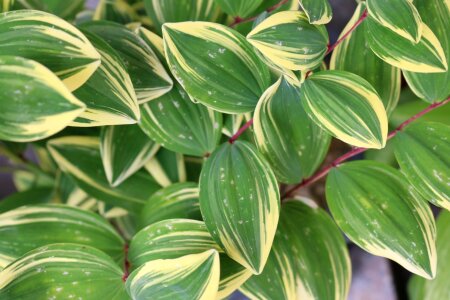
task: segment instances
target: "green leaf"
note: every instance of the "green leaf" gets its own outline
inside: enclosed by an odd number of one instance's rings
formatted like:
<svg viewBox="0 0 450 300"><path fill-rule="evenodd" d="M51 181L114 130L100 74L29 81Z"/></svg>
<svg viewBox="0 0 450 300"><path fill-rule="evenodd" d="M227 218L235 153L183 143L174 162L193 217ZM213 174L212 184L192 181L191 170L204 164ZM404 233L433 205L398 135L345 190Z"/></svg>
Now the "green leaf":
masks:
<svg viewBox="0 0 450 300"><path fill-rule="evenodd" d="M284 299L288 300L305 299L347 299L351 277L350 259L345 241L338 228L326 212L315 205L306 205L313 201L304 198L306 204L297 200L289 200L283 203L279 226L270 256L262 274L258 276L253 276L239 289L251 299Z"/></svg>
<svg viewBox="0 0 450 300"><path fill-rule="evenodd" d="M423 32L422 37L418 43L414 43L407 39L400 36L369 18L364 21L367 27L367 40L370 47L375 54L381 59L390 64L403 70L421 73L435 73L448 71L448 67L443 49L439 40L433 32L427 25L423 24Z"/></svg>
<svg viewBox="0 0 450 300"><path fill-rule="evenodd" d="M450 278L450 270L447 263L450 261L450 213L447 211L442 211L437 220L437 256L439 261L436 272L436 277L432 280L427 280L418 276L413 276L409 282L408 288L410 297L413 300L425 300L448 299L450 296L450 290L448 282L448 278Z"/></svg>
<svg viewBox="0 0 450 300"><path fill-rule="evenodd" d="M259 154L254 146L249 143L237 141L232 144L226 143L216 149L206 161L201 174L200 183L200 208L207 227L213 238L230 257L257 275L262 272L270 251L278 222L280 203L278 185L275 177L267 161Z"/></svg>
<svg viewBox="0 0 450 300"><path fill-rule="evenodd" d="M124 26L119 24L105 21L96 21L82 24L82 28L92 32L104 38L119 54L126 66L137 96L137 99L140 104L159 97L171 90L173 83L171 78L167 73L163 66L154 52L140 37Z"/></svg>
<svg viewBox="0 0 450 300"><path fill-rule="evenodd" d="M74 19L76 15L84 9L86 0L73 0L67 3L63 1L57 0L16 0L18 1L11 1L14 2L14 9L33 9L38 10L45 11L58 16L64 19Z"/></svg>
<svg viewBox="0 0 450 300"><path fill-rule="evenodd" d="M54 196L54 192L53 187L35 187L23 191L14 193L9 196L3 198L0 202L0 213L3 213L21 206L26 205L38 204L50 202Z"/></svg>
<svg viewBox="0 0 450 300"><path fill-rule="evenodd" d="M127 291L133 300L154 298L152 299L215 299L217 294L220 270L218 251L214 250L209 250L202 253L188 255L174 259L165 259L155 260L148 262L132 273L129 277L126 283Z"/></svg>
<svg viewBox="0 0 450 300"><path fill-rule="evenodd" d="M331 170L327 178L326 189L327 202L331 212L337 224L353 242L365 250L372 254L392 259L408 270L421 276L430 279L435 276L436 262L435 235L435 226L432 213L426 202L416 194L414 190L409 186L405 177L397 170L381 163L366 161L358 161L345 164Z"/></svg>
<svg viewBox="0 0 450 300"><path fill-rule="evenodd" d="M216 21L220 15L220 11L214 0L167 0L163 1L153 0L144 0L145 8L148 15L152 21L155 31L160 34L162 33L161 27L164 23L190 21Z"/></svg>
<svg viewBox="0 0 450 300"><path fill-rule="evenodd" d="M163 36L166 53L166 58L173 74L177 79L192 99L221 112L232 113L241 113L253 111L259 98L270 82L270 76L268 68L261 60L247 41L237 32L223 25L205 22L182 22L180 23L167 23L163 25Z"/></svg>
<svg viewBox="0 0 450 300"><path fill-rule="evenodd" d="M94 248L75 244L53 244L33 250L11 264L0 272L0 298L8 300L45 299L51 298L70 299L100 299L123 300L128 299L122 279L122 271L108 255Z"/></svg>
<svg viewBox="0 0 450 300"><path fill-rule="evenodd" d="M447 66L450 65L450 37L448 33L448 28L450 28L450 6L447 2L440 0L415 0L414 4L417 8L425 24L427 24L435 34L443 48L446 57ZM403 72L405 78L408 84L417 96L426 101L432 103L446 99L450 94L450 73L447 68L447 71L442 73L427 74L419 73L414 73L406 71Z"/></svg>
<svg viewBox="0 0 450 300"><path fill-rule="evenodd" d="M341 42L334 50L332 54L330 65L330 70L341 70L350 72L360 76L369 82L375 89L378 93L386 109L388 116L394 110L400 97L401 81L401 73L399 69L383 61L371 51L367 44L367 25L363 21L355 30L351 31L350 35ZM358 6L352 18L343 30L339 38L343 38L344 34L349 32L363 13L365 9L365 5L362 1Z"/></svg>
<svg viewBox="0 0 450 300"><path fill-rule="evenodd" d="M14 3L15 0L5 0L0 2L0 12L5 12L9 11Z"/></svg>
<svg viewBox="0 0 450 300"><path fill-rule="evenodd" d="M351 145L359 147L380 149L384 147L387 139L388 127L387 116L383 104L374 88L366 80L350 72L333 70L335 71L321 71L310 76L303 84L300 90L302 103L307 113L314 121L339 139Z"/></svg>
<svg viewBox="0 0 450 300"><path fill-rule="evenodd" d="M0 245L0 254L1 260L0 267L4 267L27 252L39 247L49 244L58 243L75 243L94 247L103 251L111 256L120 264L124 258L124 241L110 224L103 218L93 213L64 205L57 205L43 204L25 206L0 214L0 233L2 237L2 242Z"/></svg>
<svg viewBox="0 0 450 300"><path fill-rule="evenodd" d="M85 105L72 95L60 79L44 66L34 61L19 57L7 56L0 56L0 105L1 109L0 120L0 139L18 142L25 142L43 139L60 131L75 119L85 109ZM2 47L0 43L0 54ZM0 31L0 40L2 35Z"/></svg>
<svg viewBox="0 0 450 300"><path fill-rule="evenodd" d="M112 188L107 180L106 175L103 169L100 153L100 144L98 138L90 137L69 136L56 139L50 140L47 145L52 156L62 170L70 175L81 189L91 196L108 204L124 208L135 214L141 211L142 207L150 196L159 189L159 185L148 175L144 172L139 172L130 177L118 187Z"/></svg>
<svg viewBox="0 0 450 300"><path fill-rule="evenodd" d="M50 177L44 175L44 173L41 174L19 169L20 170L15 170L12 174L12 179L15 187L17 191L25 191L37 187L53 187L55 183L55 178Z"/></svg>
<svg viewBox="0 0 450 300"><path fill-rule="evenodd" d="M242 124L244 120L245 115L243 114L223 114L223 120L224 118L223 124L222 133L227 136L230 137L232 136L238 131Z"/></svg>
<svg viewBox="0 0 450 300"><path fill-rule="evenodd" d="M176 183L160 190L153 195L147 202L140 215L140 227L142 228L146 226L165 219L182 218L202 220L199 205L199 191L197 183L187 182L182 183Z"/></svg>
<svg viewBox="0 0 450 300"><path fill-rule="evenodd" d="M150 47L161 62L167 68L167 63L165 57L163 40L160 36L153 32L147 29L139 23L131 23L126 26L130 29L136 34Z"/></svg>
<svg viewBox="0 0 450 300"><path fill-rule="evenodd" d="M158 259L172 259L191 254L197 254L212 249L219 251L220 261L220 278L218 295L217 299L224 299L239 287L250 277L252 273L228 257L223 251L214 241L208 232L204 223L199 221L183 219L171 219L158 222L146 227L135 235L131 241L128 255L130 263L133 268L137 268L147 262Z"/></svg>
<svg viewBox="0 0 450 300"><path fill-rule="evenodd" d="M142 168L156 153L160 146L147 137L137 125L127 125L125 126L111 126L103 128L100 137L100 150L104 169L109 183L113 186L118 186L125 180Z"/></svg>
<svg viewBox="0 0 450 300"><path fill-rule="evenodd" d="M141 108L142 117L139 125L144 132L151 138L164 147L173 151L185 154L203 157L214 150L221 136L222 118L221 114L200 104L193 103L188 97L183 89L177 84L171 91L159 98L144 104Z"/></svg>
<svg viewBox="0 0 450 300"><path fill-rule="evenodd" d="M382 26L390 30L397 35L409 40L414 43L418 43L421 39L423 27L422 21L418 11L411 0L398 0L394 1L388 0L367 0L367 6L369 17L377 22Z"/></svg>
<svg viewBox="0 0 450 300"><path fill-rule="evenodd" d="M222 10L228 14L233 17L237 17L244 18L250 16L262 3L263 5L264 0L247 0L243 1L229 0L213 0L219 5Z"/></svg>
<svg viewBox="0 0 450 300"><path fill-rule="evenodd" d="M326 24L330 22L332 18L332 9L330 4L328 0L299 0L300 5L306 14L310 23L313 24Z"/></svg>
<svg viewBox="0 0 450 300"><path fill-rule="evenodd" d="M398 132L395 138L395 154L402 171L408 179L412 186L421 194L423 198L440 207L450 210L450 126L438 123L426 122L409 125L405 130Z"/></svg>
<svg viewBox="0 0 450 300"><path fill-rule="evenodd" d="M94 72L100 64L100 55L84 35L76 28L72 25L56 16L41 11L27 10L19 10L0 14L0 55L10 55L19 56L38 61L47 67L57 75L71 91L75 90L85 83Z"/></svg>
<svg viewBox="0 0 450 300"><path fill-rule="evenodd" d="M272 86L268 88L261 98L255 111L254 118L254 125L255 137L259 151L267 158L278 180L284 183L298 183L304 178L311 176L314 171L320 166L327 152L330 143L331 137L313 122L307 115L300 100L300 89L298 85L285 76L283 76Z"/></svg>
<svg viewBox="0 0 450 300"><path fill-rule="evenodd" d="M275 65L283 67L289 70L303 70L312 69L321 63L327 51L328 37L328 33L323 25L313 25L309 24L306 14L298 11L283 11L270 16L255 27L247 36L248 41Z"/></svg>
<svg viewBox="0 0 450 300"><path fill-rule="evenodd" d="M134 19L138 17L136 13L128 2L124 0L99 0L93 16L93 20L105 20L112 21L117 23L124 24L130 23Z"/></svg>
<svg viewBox="0 0 450 300"><path fill-rule="evenodd" d="M155 156L147 163L146 162L145 168L148 172L154 179L157 183L163 187L167 187L173 183L180 182L185 182L187 178L186 172L186 168L183 155L179 153L176 153L161 147Z"/></svg>

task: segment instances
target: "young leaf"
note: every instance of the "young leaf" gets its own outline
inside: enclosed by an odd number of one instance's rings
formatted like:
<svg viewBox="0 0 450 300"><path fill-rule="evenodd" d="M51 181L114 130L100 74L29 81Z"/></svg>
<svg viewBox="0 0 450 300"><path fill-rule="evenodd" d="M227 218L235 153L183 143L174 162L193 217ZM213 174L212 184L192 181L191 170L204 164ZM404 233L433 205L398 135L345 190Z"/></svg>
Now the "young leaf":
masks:
<svg viewBox="0 0 450 300"><path fill-rule="evenodd" d="M261 60L247 41L237 32L223 25L205 22L183 22L179 23L167 23L163 25L163 35L166 58L173 74L192 99L196 100L220 112L233 113L251 112L255 107L259 98L270 82L270 76L268 68Z"/></svg>
<svg viewBox="0 0 450 300"><path fill-rule="evenodd" d="M330 70L341 70L350 72L360 76L369 82L375 89L378 93L383 103L388 115L394 110L400 97L401 79L401 73L399 69L383 61L371 51L367 44L367 26L364 21L355 30L350 31L365 10L366 5L362 1L358 6L353 16L341 33L340 38L346 33L351 32L333 51L330 63Z"/></svg>
<svg viewBox="0 0 450 300"><path fill-rule="evenodd" d="M93 213L64 205L47 204L43 205L33 205L25 206L0 214L0 233L3 241L0 245L0 267L4 267L29 251L42 246L55 243L75 243L94 247L103 251L115 259L118 263L122 263L124 256L123 248L124 246L124 241L110 224L103 218Z"/></svg>
<svg viewBox="0 0 450 300"><path fill-rule="evenodd" d="M302 105L300 97L300 87L284 75L272 86L268 88L259 101L254 114L254 123L255 138L259 150L266 158L270 164L278 180L284 183L296 183L309 176L317 169L323 160L327 152L331 137L312 121L307 115Z"/></svg>
<svg viewBox="0 0 450 300"><path fill-rule="evenodd" d="M321 71L310 76L305 81L300 90L301 94L301 101L307 113L314 121L339 139L351 145L359 147L380 149L384 147L386 142L388 127L387 116L383 104L374 88L364 79L354 74L343 71Z"/></svg>
<svg viewBox="0 0 450 300"><path fill-rule="evenodd" d="M403 70L421 73L433 73L444 72L448 70L448 66L444 52L440 42L436 36L428 26L423 23L423 32L422 37L418 43L414 43L409 40L398 35L369 18L365 21L367 28L367 40L370 47L377 56L388 63Z"/></svg>
<svg viewBox="0 0 450 300"><path fill-rule="evenodd" d="M331 170L327 178L326 189L327 203L336 222L351 240L369 253L392 259L408 270L430 280L435 276L436 262L435 235L435 225L432 213L426 202L416 194L407 183L407 179L397 170L381 163L368 161L358 161L345 164Z"/></svg>
<svg viewBox="0 0 450 300"><path fill-rule="evenodd" d="M81 27L104 38L119 54L126 66L136 93L138 102L141 104L161 96L168 92L172 87L173 83L171 78L167 73L163 66L153 51L140 37L124 26L116 23L104 21L84 23Z"/></svg>
<svg viewBox="0 0 450 300"><path fill-rule="evenodd" d="M0 273L0 298L5 300L30 299L30 295L35 299L59 298L64 299L128 299L122 279L123 274L120 268L108 255L94 248L75 244L52 244L35 249L9 265Z"/></svg>
<svg viewBox="0 0 450 300"><path fill-rule="evenodd" d="M214 250L209 250L199 254L193 254L174 259L162 259L150 261L146 263L132 273L127 280L126 285L129 294L133 300L146 299L205 299L215 299L217 294L220 270L218 251Z"/></svg>
<svg viewBox="0 0 450 300"><path fill-rule="evenodd" d="M279 226L270 256L262 274L252 277L244 283L240 290L251 299L284 299L288 300L305 299L337 299L342 300L347 299L351 277L351 271L350 260L346 244L338 228L326 212L317 207L312 207L297 200L287 200L282 207Z"/></svg>
<svg viewBox="0 0 450 300"><path fill-rule="evenodd" d="M328 0L299 0L300 5L307 16L310 23L319 25L326 24L330 22L332 18L332 9L330 4Z"/></svg>
<svg viewBox="0 0 450 300"><path fill-rule="evenodd" d="M0 105L1 109L0 120L0 139L18 142L28 142L46 138L60 131L75 119L85 109L85 105L72 95L62 81L44 66L34 61L23 58L10 56L0 56Z"/></svg>
<svg viewBox="0 0 450 300"><path fill-rule="evenodd" d="M10 55L19 56L38 61L47 67L57 75L71 91L75 90L85 83L94 72L100 64L100 55L88 40L77 28L65 21L53 15L41 11L27 10L19 10L0 14L0 55Z"/></svg>
<svg viewBox="0 0 450 300"><path fill-rule="evenodd" d="M61 138L50 140L47 145L52 156L61 169L72 177L81 189L91 196L108 204L124 208L135 214L139 212L147 200L153 193L159 189L159 185L148 175L144 172L139 172L130 177L118 187L112 188L107 180L106 175L103 169L100 153L100 144L98 138L90 137L68 136Z"/></svg>
<svg viewBox="0 0 450 300"><path fill-rule="evenodd" d="M409 125L405 130L398 132L395 138L395 154L402 171L416 190L421 194L423 198L440 207L450 210L450 126L438 123L425 122Z"/></svg>
<svg viewBox="0 0 450 300"><path fill-rule="evenodd" d="M213 238L230 257L257 275L262 272L270 251L278 222L280 204L278 186L276 179L268 163L257 151L254 146L246 142L237 141L232 144L226 143L216 149L206 161L201 174L200 183L200 208L207 227Z"/></svg>
<svg viewBox="0 0 450 300"><path fill-rule="evenodd" d="M422 21L418 11L411 0L397 0L393 1L389 0L367 0L367 6L369 17L377 22L384 27L392 31L398 35L409 40L414 43L418 43L421 38L423 27Z"/></svg>
<svg viewBox="0 0 450 300"><path fill-rule="evenodd" d="M177 84L171 91L161 97L143 105L141 108L142 117L140 122L140 126L145 133L151 138L164 147L173 151L180 153L202 157L214 150L221 136L222 118L221 114L200 104L193 103L188 97L183 89Z"/></svg>
<svg viewBox="0 0 450 300"><path fill-rule="evenodd" d="M264 0L247 0L243 1L229 0L213 0L218 3L221 9L228 14L233 17L237 17L244 18L249 16L262 4Z"/></svg>
<svg viewBox="0 0 450 300"><path fill-rule="evenodd" d="M328 38L328 33L323 25L313 25L309 24L307 16L303 13L298 11L281 11L269 17L256 26L247 36L247 40L274 64L285 68L289 70L303 70L312 69L318 65L323 59L327 50Z"/></svg>
<svg viewBox="0 0 450 300"><path fill-rule="evenodd" d="M125 126L114 126L104 127L101 132L100 141L100 149L103 165L108 181L113 187L118 185L142 168L156 153L160 146L147 137L137 125L127 125Z"/></svg>
<svg viewBox="0 0 450 300"><path fill-rule="evenodd" d="M450 6L447 2L440 0L415 0L414 4L418 9L423 20L435 34L443 48L446 58L447 66L450 65L450 37L448 33L448 28L450 28ZM432 103L446 99L450 94L450 73L448 68L446 72L429 74L415 73L407 71L403 71L404 76L409 86L417 96L426 101Z"/></svg>

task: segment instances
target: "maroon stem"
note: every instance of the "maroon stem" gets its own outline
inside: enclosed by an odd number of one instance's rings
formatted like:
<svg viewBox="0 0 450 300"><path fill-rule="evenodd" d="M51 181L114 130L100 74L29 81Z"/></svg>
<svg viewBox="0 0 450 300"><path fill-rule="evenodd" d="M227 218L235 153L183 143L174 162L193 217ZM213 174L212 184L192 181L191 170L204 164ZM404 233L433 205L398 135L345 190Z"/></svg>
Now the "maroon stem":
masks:
<svg viewBox="0 0 450 300"><path fill-rule="evenodd" d="M253 123L253 118L252 118L241 127L229 140L229 143L234 143L234 141L236 141L242 133L244 133L246 129L250 127Z"/></svg>
<svg viewBox="0 0 450 300"><path fill-rule="evenodd" d="M355 148L341 156L336 159L330 164L326 166L316 173L310 177L305 179L300 183L292 187L285 192L282 198L284 199L291 196L297 190L310 185L316 182L327 175L332 168L337 166L343 162L355 156L368 150L367 148ZM429 112L450 102L450 97L443 101L435 103L431 105L424 110L415 115L399 125L399 126L388 135L388 140L392 138L400 131L408 125Z"/></svg>
<svg viewBox="0 0 450 300"><path fill-rule="evenodd" d="M124 273L122 277L122 281L125 283L129 275L130 263L128 259L128 254L129 246L126 244L124 247L124 252L125 256L124 261Z"/></svg>
<svg viewBox="0 0 450 300"><path fill-rule="evenodd" d="M233 27L239 24L248 22L253 21L259 16L255 16L247 18L241 18L238 16L239 17L235 17L234 21L228 26ZM265 10L269 13L275 10L281 6L287 3L290 0L283 0Z"/></svg>

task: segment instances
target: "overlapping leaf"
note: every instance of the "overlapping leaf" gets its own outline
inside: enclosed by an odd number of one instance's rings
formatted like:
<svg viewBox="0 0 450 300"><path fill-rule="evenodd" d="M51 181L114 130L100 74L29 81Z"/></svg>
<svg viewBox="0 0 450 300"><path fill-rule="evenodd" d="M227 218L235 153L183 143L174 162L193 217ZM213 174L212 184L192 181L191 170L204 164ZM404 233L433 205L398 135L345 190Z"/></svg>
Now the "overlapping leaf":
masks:
<svg viewBox="0 0 450 300"><path fill-rule="evenodd" d="M0 120L0 139L19 142L33 141L45 138L61 130L74 120L85 109L85 105L72 95L63 83L52 72L42 65L34 61L18 57L8 56L0 56L0 105L1 109Z"/></svg>
<svg viewBox="0 0 450 300"><path fill-rule="evenodd" d="M260 59L251 46L239 33L223 25L206 22L182 22L180 23L167 23L163 25L163 36L167 61L173 74L192 99L196 100L218 111L229 113L242 113L252 111L262 93L269 85L270 77L268 68Z"/></svg>
<svg viewBox="0 0 450 300"><path fill-rule="evenodd" d="M250 16L264 1L265 0L247 0L243 1L227 0L214 0L215 2L219 4L220 8L228 14L234 17L238 17L243 18Z"/></svg>
<svg viewBox="0 0 450 300"><path fill-rule="evenodd" d="M352 241L368 252L394 260L408 270L430 280L435 276L436 264L435 231L435 225L432 213L425 200L419 197L413 189L409 186L405 177L397 170L381 163L365 161L347 163L331 170L327 178L326 189L327 202L334 218L338 225Z"/></svg>
<svg viewBox="0 0 450 300"><path fill-rule="evenodd" d="M69 19L71 20L75 18L76 14L80 12L84 9L86 0L73 0L69 2L66 2L58 0L19 0L15 1L13 0L14 5L14 9L31 9L49 12L64 19Z"/></svg>
<svg viewBox="0 0 450 300"><path fill-rule="evenodd" d="M332 17L332 10L328 0L299 0L300 5L306 14L310 23L313 24L325 24L329 23Z"/></svg>
<svg viewBox="0 0 450 300"><path fill-rule="evenodd" d="M137 13L133 9L129 2L125 0L99 0L93 16L93 20L103 20L112 21L117 23L124 24L130 23L133 19L137 18Z"/></svg>
<svg viewBox="0 0 450 300"><path fill-rule="evenodd" d="M146 162L145 168L157 183L163 187L167 187L173 183L180 182L185 182L187 179L186 166L184 161L184 157L182 154L173 152L164 148L160 148L156 155L147 163Z"/></svg>

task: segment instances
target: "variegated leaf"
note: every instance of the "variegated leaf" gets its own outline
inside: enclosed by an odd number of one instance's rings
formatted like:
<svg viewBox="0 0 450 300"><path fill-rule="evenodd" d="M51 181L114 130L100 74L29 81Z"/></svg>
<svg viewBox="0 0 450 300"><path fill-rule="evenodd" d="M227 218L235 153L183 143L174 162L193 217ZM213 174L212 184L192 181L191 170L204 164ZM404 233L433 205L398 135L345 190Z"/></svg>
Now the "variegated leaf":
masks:
<svg viewBox="0 0 450 300"><path fill-rule="evenodd" d="M307 113L314 121L339 139L353 146L379 149L384 147L386 142L387 137L388 125L386 112L382 102L374 88L367 81L360 77L349 72L332 70L334 71L321 71L310 76L305 81L300 90L301 94L301 101Z"/></svg>
<svg viewBox="0 0 450 300"><path fill-rule="evenodd" d="M215 249L220 252L220 278L218 296L219 300L225 298L238 288L253 274L228 257L213 240L211 236L208 232L204 223L199 221L183 219L170 219L155 223L143 229L134 236L131 242L128 255L130 263L133 268L137 268L146 262L158 259L173 259L181 256L200 253L211 249Z"/></svg>
<svg viewBox="0 0 450 300"><path fill-rule="evenodd" d="M129 299L122 281L122 271L108 255L94 248L76 244L54 244L35 249L9 265L0 273L0 298L7 300L30 299L101 299L122 300Z"/></svg>
<svg viewBox="0 0 450 300"><path fill-rule="evenodd" d="M151 195L159 189L159 185L148 175L144 172L139 172L130 177L118 187L112 188L107 180L106 175L103 169L100 153L100 144L98 138L90 137L68 136L61 138L50 140L47 145L54 159L62 170L70 175L81 189L91 196L106 203L124 208L128 210L132 213L138 213Z"/></svg>
<svg viewBox="0 0 450 300"><path fill-rule="evenodd" d="M93 20L104 20L111 21L122 24L126 24L137 18L137 14L127 0L99 0L93 16Z"/></svg>
<svg viewBox="0 0 450 300"><path fill-rule="evenodd" d="M338 225L352 241L368 252L394 260L408 270L430 280L435 276L436 264L435 233L435 225L432 213L425 200L421 198L408 184L406 178L397 170L381 163L368 161L359 161L347 163L331 170L327 178L326 189L327 202L334 218Z"/></svg>
<svg viewBox="0 0 450 300"><path fill-rule="evenodd" d="M272 86L268 88L261 98L255 111L253 124L258 148L266 158L270 164L278 180L284 183L295 183L300 182L303 178L311 176L313 172L317 169L322 162L327 152L330 143L331 137L312 121L307 115L300 100L300 87L288 78L283 76Z"/></svg>
<svg viewBox="0 0 450 300"><path fill-rule="evenodd" d="M12 7L12 4L13 6L15 0L3 0L1 1L0 2L0 12L5 12L9 11Z"/></svg>
<svg viewBox="0 0 450 300"><path fill-rule="evenodd" d="M60 18L73 20L76 15L84 9L86 0L72 0L68 2L57 0L17 0L11 2L14 2L14 9L32 9L36 10L45 11L60 17Z"/></svg>
<svg viewBox="0 0 450 300"><path fill-rule="evenodd" d="M119 54L126 66L136 93L137 99L140 104L159 97L168 92L172 87L173 83L171 78L166 71L156 55L153 51L140 37L124 26L119 24L105 21L84 23L81 27L104 38Z"/></svg>
<svg viewBox="0 0 450 300"><path fill-rule="evenodd" d="M213 249L199 254L193 254L173 259L162 259L150 261L146 263L132 273L127 280L126 285L129 294L133 300L146 299L152 298L161 300L168 299L200 299L204 300L216 298L219 281L220 269L218 252Z"/></svg>
<svg viewBox="0 0 450 300"><path fill-rule="evenodd" d="M109 183L113 186L118 186L125 180L142 168L156 153L160 146L147 137L137 125L127 125L125 126L116 126L104 127L101 133L100 140L100 150L104 169Z"/></svg>
<svg viewBox="0 0 450 300"><path fill-rule="evenodd" d="M160 190L153 195L147 202L142 210L139 220L140 226L142 228L146 226L165 219L184 218L202 220L199 205L199 191L197 183L187 182L182 183L176 183Z"/></svg>
<svg viewBox="0 0 450 300"><path fill-rule="evenodd" d="M167 187L173 183L180 182L185 182L187 179L186 168L183 155L179 153L173 152L164 148L160 148L160 149L157 153L150 161L146 163L145 168L148 172L154 179L157 183L163 187Z"/></svg>
<svg viewBox="0 0 450 300"><path fill-rule="evenodd" d="M8 196L3 198L0 202L0 214L14 209L24 205L30 205L47 203L54 199L54 187L33 187L32 188L22 191L14 193Z"/></svg>
<svg viewBox="0 0 450 300"><path fill-rule="evenodd" d="M259 6L263 4L264 0L247 0L243 1L229 0L213 0L219 5L222 10L231 16L236 17L244 18L250 16Z"/></svg>
<svg viewBox="0 0 450 300"><path fill-rule="evenodd" d="M280 223L269 259L261 275L252 277L244 283L240 290L251 299L267 300L278 299L292 300L301 299L330 299L343 300L347 299L351 277L350 259L345 241L338 228L326 212L319 208L309 199L304 199L305 203L297 200L289 200L283 203L280 219Z"/></svg>
<svg viewBox="0 0 450 300"><path fill-rule="evenodd" d="M144 132L151 138L164 147L173 151L185 154L203 157L214 150L221 136L222 118L221 114L200 104L193 103L178 84L171 91L161 97L143 105L141 108L142 117L139 125Z"/></svg>
<svg viewBox="0 0 450 300"><path fill-rule="evenodd" d="M398 35L369 18L365 21L367 28L367 40L370 47L377 56L388 63L403 70L421 73L436 73L448 71L448 67L446 57L440 42L434 33L427 25L423 24L423 32L422 37L418 43L414 43L409 40Z"/></svg>
<svg viewBox="0 0 450 300"><path fill-rule="evenodd" d="M0 139L19 142L25 142L43 139L56 133L63 129L85 110L85 105L72 95L63 82L44 66L34 61L19 57L7 56L0 56Z"/></svg>
<svg viewBox="0 0 450 300"><path fill-rule="evenodd" d="M344 34L352 32L333 50L330 65L330 70L341 70L350 72L360 76L368 81L375 89L378 93L383 103L388 115L394 110L400 97L401 79L401 70L385 62L376 56L370 49L367 44L367 26L364 21L354 31L349 30L353 27L364 12L366 7L363 1L358 6L352 18L343 30L339 38L343 38Z"/></svg>
<svg viewBox="0 0 450 300"><path fill-rule="evenodd" d="M254 146L249 143L237 141L232 144L226 143L216 149L206 161L201 173L200 184L200 208L207 227L213 238L230 257L257 275L262 272L270 251L278 222L280 204L278 186L276 179L267 161L259 154Z"/></svg>
<svg viewBox="0 0 450 300"><path fill-rule="evenodd" d="M421 194L423 198L440 207L450 210L450 126L439 123L427 122L420 122L409 126L404 130L398 132L395 138L395 154L402 171L416 190Z"/></svg>
<svg viewBox="0 0 450 300"><path fill-rule="evenodd" d="M289 70L301 70L312 69L320 64L327 50L328 38L328 33L323 25L313 25L309 24L306 14L298 11L282 11L270 16L255 27L247 36L247 40L275 65L283 67Z"/></svg>
<svg viewBox="0 0 450 300"><path fill-rule="evenodd" d="M244 117L246 116L243 114L224 114L223 117L224 120L223 123L222 133L227 136L230 137L234 135L239 129L241 126L244 121L245 123Z"/></svg>
<svg viewBox="0 0 450 300"><path fill-rule="evenodd" d="M2 237L2 242L0 245L0 267L4 267L29 251L48 244L59 243L75 243L94 247L103 251L115 259L118 263L122 263L124 256L124 241L110 224L103 218L93 213L64 205L57 205L44 204L40 205L35 205L23 206L0 214L0 233Z"/></svg>
<svg viewBox="0 0 450 300"><path fill-rule="evenodd" d="M163 40L160 36L153 32L147 29L139 23L131 23L126 26L137 34L153 51L164 66L167 67L167 63L165 57Z"/></svg>
<svg viewBox="0 0 450 300"><path fill-rule="evenodd" d="M308 17L310 24L326 24L330 22L332 17L332 9L330 4L328 0L299 0L300 5Z"/></svg>
<svg viewBox="0 0 450 300"><path fill-rule="evenodd" d="M163 37L167 61L173 74L192 99L221 112L232 113L240 113L249 112L254 109L259 98L265 89L269 86L270 78L269 70L254 51L251 45L237 32L223 25L206 22L183 22L179 23L167 23L163 25Z"/></svg>
<svg viewBox="0 0 450 300"><path fill-rule="evenodd" d="M448 1L440 0L415 0L414 4L417 8L423 20L430 28L434 33L438 39L442 47L446 57L447 66L450 65L450 36L448 33L448 28L450 28L450 4ZM409 86L417 96L426 101L432 103L446 99L450 94L450 73L448 68L446 72L429 74L417 73L406 71L403 72L405 78Z"/></svg>
<svg viewBox="0 0 450 300"><path fill-rule="evenodd" d="M95 71L100 64L100 55L85 36L76 28L72 25L56 16L41 11L29 10L19 10L0 14L0 55L13 55L35 60L41 63L47 67L63 80L64 84L72 91L84 84Z"/></svg>

